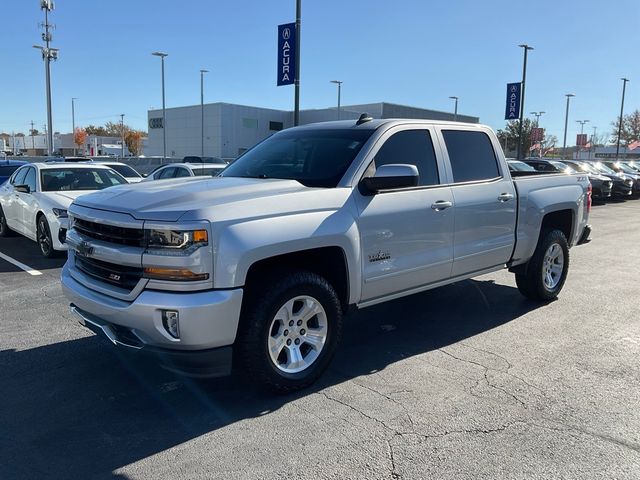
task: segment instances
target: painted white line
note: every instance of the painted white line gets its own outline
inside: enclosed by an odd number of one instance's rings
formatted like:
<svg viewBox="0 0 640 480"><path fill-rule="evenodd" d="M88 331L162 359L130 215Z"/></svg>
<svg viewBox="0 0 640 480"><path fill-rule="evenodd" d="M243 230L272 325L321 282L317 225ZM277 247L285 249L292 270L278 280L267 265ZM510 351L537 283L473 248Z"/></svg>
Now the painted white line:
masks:
<svg viewBox="0 0 640 480"><path fill-rule="evenodd" d="M10 263L16 266L33 276L38 276L43 274L39 271L34 269L0 252L0 258L1 258Z"/></svg>

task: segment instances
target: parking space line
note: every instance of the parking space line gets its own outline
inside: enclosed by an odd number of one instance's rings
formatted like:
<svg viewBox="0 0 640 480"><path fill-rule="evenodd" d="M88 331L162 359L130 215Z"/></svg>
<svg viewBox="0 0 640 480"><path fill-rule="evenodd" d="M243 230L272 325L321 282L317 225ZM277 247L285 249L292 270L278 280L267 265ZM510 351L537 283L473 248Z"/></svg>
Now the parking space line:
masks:
<svg viewBox="0 0 640 480"><path fill-rule="evenodd" d="M0 257L6 261L23 270L29 274L33 276L37 276L42 275L42 272L34 269L0 252Z"/></svg>

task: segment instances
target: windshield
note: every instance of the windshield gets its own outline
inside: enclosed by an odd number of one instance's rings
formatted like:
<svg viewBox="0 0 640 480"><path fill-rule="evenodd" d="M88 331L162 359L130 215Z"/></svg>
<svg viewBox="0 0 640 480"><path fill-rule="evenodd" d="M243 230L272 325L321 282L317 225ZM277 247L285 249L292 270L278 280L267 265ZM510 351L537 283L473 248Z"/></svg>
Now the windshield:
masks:
<svg viewBox="0 0 640 480"><path fill-rule="evenodd" d="M308 129L289 130L285 130L270 137L247 152L227 168L221 175L225 177L266 178L293 179L306 186L330 188L336 186L364 144L375 130L367 129L341 129L337 130L325 129L312 130Z"/></svg>
<svg viewBox="0 0 640 480"><path fill-rule="evenodd" d="M225 168L223 167L208 167L204 168L194 168L193 171L196 177L197 176L216 176Z"/></svg>
<svg viewBox="0 0 640 480"><path fill-rule="evenodd" d="M127 165L111 164L104 164L114 170L120 174L125 177L134 177L139 178L142 176L136 171Z"/></svg>
<svg viewBox="0 0 640 480"><path fill-rule="evenodd" d="M531 172L535 172L536 170L531 166L523 162L519 161L508 161L508 164L511 169L515 171Z"/></svg>
<svg viewBox="0 0 640 480"><path fill-rule="evenodd" d="M46 192L92 190L99 190L116 185L119 185L127 183L123 177L111 170L106 168L61 168L57 169L45 169L41 171L41 177L42 191Z"/></svg>
<svg viewBox="0 0 640 480"><path fill-rule="evenodd" d="M616 172L605 165L601 163L597 163L597 164L592 165L601 172L615 175Z"/></svg>
<svg viewBox="0 0 640 480"><path fill-rule="evenodd" d="M618 169L621 170L626 173L636 175L638 174L638 171L621 162L617 164L615 164Z"/></svg>

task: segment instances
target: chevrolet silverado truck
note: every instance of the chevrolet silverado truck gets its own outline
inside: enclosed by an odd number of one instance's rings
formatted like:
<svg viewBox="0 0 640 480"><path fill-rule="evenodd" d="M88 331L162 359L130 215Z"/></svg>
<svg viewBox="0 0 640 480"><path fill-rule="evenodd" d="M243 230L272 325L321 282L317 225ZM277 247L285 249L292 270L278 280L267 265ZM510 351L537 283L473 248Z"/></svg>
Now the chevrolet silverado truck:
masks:
<svg viewBox="0 0 640 480"><path fill-rule="evenodd" d="M69 209L68 258L61 275L63 289L79 322L125 351L156 354L164 368L199 377L229 374L233 365L242 368L262 384L284 393L310 385L327 367L340 340L344 313L505 268L514 273L518 289L528 298L544 301L554 300L564 286L569 266L569 248L589 240L590 184L585 174L550 174L513 178L494 132L484 125L435 121L386 119L374 120L364 114L356 121L329 122L287 129L264 140L227 167L218 178L185 178L113 187L77 198Z"/></svg>

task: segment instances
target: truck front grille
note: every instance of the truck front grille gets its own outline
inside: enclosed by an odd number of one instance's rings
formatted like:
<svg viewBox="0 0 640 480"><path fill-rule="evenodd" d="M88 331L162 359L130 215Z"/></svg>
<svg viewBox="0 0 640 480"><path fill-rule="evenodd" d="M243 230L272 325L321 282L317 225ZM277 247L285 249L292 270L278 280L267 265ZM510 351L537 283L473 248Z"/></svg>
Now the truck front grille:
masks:
<svg viewBox="0 0 640 480"><path fill-rule="evenodd" d="M75 266L84 273L92 277L124 289L131 290L137 285L143 274L143 269L138 267L130 267L115 264L77 255L75 257Z"/></svg>
<svg viewBox="0 0 640 480"><path fill-rule="evenodd" d="M73 225L74 229L81 234L102 241L124 245L140 247L144 247L145 241L144 229L120 227L104 224L97 223L78 218L76 218Z"/></svg>

